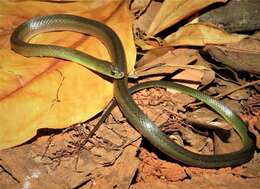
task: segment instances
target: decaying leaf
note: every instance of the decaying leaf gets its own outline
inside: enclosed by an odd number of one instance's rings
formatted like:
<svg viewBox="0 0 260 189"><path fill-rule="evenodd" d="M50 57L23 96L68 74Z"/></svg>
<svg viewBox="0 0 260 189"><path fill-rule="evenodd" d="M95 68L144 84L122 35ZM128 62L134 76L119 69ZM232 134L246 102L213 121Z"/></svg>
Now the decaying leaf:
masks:
<svg viewBox="0 0 260 189"><path fill-rule="evenodd" d="M174 0L176 1L169 0L165 0L162 5L159 11L153 21L148 31L148 35L154 35L158 33L166 28L175 24L183 19L208 6L211 4L218 2L225 2L228 0L195 0L197 1L189 0Z"/></svg>
<svg viewBox="0 0 260 189"><path fill-rule="evenodd" d="M125 185L129 186L139 161L135 155L138 149L137 147L140 143L139 133L132 128L125 125L108 124L110 127L102 127L91 140L91 143L81 144L85 139L85 134L82 125L78 125L69 131L52 136L45 136L39 137L34 142L17 148L1 150L0 153L1 158L0 163L4 171L0 174L0 188L11 188L14 184L14 188L26 188L28 185L32 188L42 189L50 187L60 189L77 188L83 183L87 183L94 178L95 182L98 186L107 182L103 188L110 188L114 185L125 186L121 188L127 188ZM3 180L5 174L9 178L11 173L12 179ZM117 133L121 132L125 137L123 137Z"/></svg>
<svg viewBox="0 0 260 189"><path fill-rule="evenodd" d="M237 151L241 149L243 145L242 144L241 140L238 134L233 130L226 131L222 130L216 130L214 133L214 149L216 154L220 154L232 152L233 151Z"/></svg>
<svg viewBox="0 0 260 189"><path fill-rule="evenodd" d="M130 75L130 77L137 78L145 78L142 80L151 80L149 79L157 80L162 79L165 75L170 74L173 76L172 79L178 82L179 81L183 84L195 88L197 88L201 82L201 84L206 85L213 81L215 77L214 72L210 68L205 61L199 54L197 50L187 49L183 48L175 49L171 47L167 47L163 48L159 48L151 50L143 56L141 60L139 61L133 74Z"/></svg>
<svg viewBox="0 0 260 189"><path fill-rule="evenodd" d="M188 119L190 123L192 120L193 122L198 121L202 123L214 126L215 127L210 129L216 129L216 128L228 130L232 128L231 126L225 123L225 122L218 114L211 110L205 107L203 107L195 111L186 113L186 119ZM201 127L204 125L200 125Z"/></svg>
<svg viewBox="0 0 260 189"><path fill-rule="evenodd" d="M145 40L141 39L135 39L135 42L136 46L140 47L143 51L153 49L156 47L146 42Z"/></svg>
<svg viewBox="0 0 260 189"><path fill-rule="evenodd" d="M156 14L159 10L162 4L161 2L153 1L152 1L144 8L145 12L144 12L135 20L134 21L134 29L137 34L142 31L146 33L147 33L148 30Z"/></svg>
<svg viewBox="0 0 260 189"><path fill-rule="evenodd" d="M210 8L206 11L199 15L198 20L196 17L196 21L203 22L212 23L217 26L226 30L226 31L233 32L246 33L244 32L256 31L260 29L260 16L259 18L260 5L258 0L229 0L227 3L222 6L218 4L216 4L216 6Z"/></svg>
<svg viewBox="0 0 260 189"><path fill-rule="evenodd" d="M224 45L226 46L209 45L204 48L204 51L208 52L212 58L213 58L218 61L225 65L226 65L237 71L245 71L251 73L260 74L260 41L258 40L252 39L248 38L250 39L245 39L237 43L230 44Z"/></svg>
<svg viewBox="0 0 260 189"><path fill-rule="evenodd" d="M143 13L144 12L151 2L151 0L136 0L129 2L131 3L130 6L131 11L135 13L136 15L137 13L137 17Z"/></svg>
<svg viewBox="0 0 260 189"><path fill-rule="evenodd" d="M201 80L201 84L202 86L206 86L212 82L215 78L215 72L212 70L210 69L206 70L205 68L204 73L204 74Z"/></svg>
<svg viewBox="0 0 260 189"><path fill-rule="evenodd" d="M146 4L142 11L142 14L138 13L138 15L136 15L136 20L135 18L133 28L135 36L135 41L136 45L144 51L145 50L153 49L161 45L161 39L153 36L147 36L146 34L149 27L156 13L159 9L161 5L161 3L160 2L152 1L148 4ZM134 12L134 10L131 11Z"/></svg>
<svg viewBox="0 0 260 189"><path fill-rule="evenodd" d="M179 50L181 49L175 50L172 48L157 48L159 49L154 49L148 52L138 63L136 68L135 69L134 74L131 75L131 77L140 77L152 75L167 74L172 73L179 69L181 69L184 67L188 68L190 67L186 65L196 61L196 56L194 52L195 51L183 50Z"/></svg>
<svg viewBox="0 0 260 189"><path fill-rule="evenodd" d="M125 48L128 64L128 69L132 70L135 60L135 49L132 34L131 18L125 1L107 1L105 4L100 1L87 1L64 3L65 4L51 2L35 1L1 1L0 10L1 14L0 21L0 27L2 35L0 35L3 46L0 50L0 118L1 122L0 129L0 148L6 148L20 144L26 141L34 136L38 128L63 128L89 119L102 110L112 97L113 94L112 83L105 80L96 74L77 64L53 58L26 58L11 51L9 42L9 38L14 28L19 24L34 16L58 13L64 13L78 15L98 20L112 27L119 36ZM101 42L94 38L73 32L60 32L57 36L57 32L49 32L51 33L41 34L34 38L32 42L62 45L67 47L76 48L99 58L109 60L109 56L107 51Z"/></svg>
<svg viewBox="0 0 260 189"><path fill-rule="evenodd" d="M165 38L166 44L166 45L177 46L203 46L209 44L222 44L238 42L246 37L246 35L231 34L224 31L212 25L205 24L199 23L195 23L197 24L189 24L182 27L176 32L171 34Z"/></svg>
<svg viewBox="0 0 260 189"><path fill-rule="evenodd" d="M216 88L215 86L215 91L221 95L224 94L228 93L228 92L236 89L241 86L232 82L226 81L220 79L216 79L216 80L219 85ZM230 98L235 100L239 100L248 99L249 95L247 89L243 88L242 89L234 91L233 93L226 95Z"/></svg>

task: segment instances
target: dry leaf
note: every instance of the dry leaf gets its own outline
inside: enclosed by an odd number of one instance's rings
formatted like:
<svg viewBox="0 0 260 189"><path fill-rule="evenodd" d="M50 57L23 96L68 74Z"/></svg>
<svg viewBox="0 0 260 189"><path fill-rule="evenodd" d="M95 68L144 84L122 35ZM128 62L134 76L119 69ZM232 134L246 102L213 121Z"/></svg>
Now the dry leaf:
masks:
<svg viewBox="0 0 260 189"><path fill-rule="evenodd" d="M129 188L130 185L134 177L139 164L139 160L133 155L136 151L136 149L134 146L130 146L125 149L125 153L120 156L113 166L110 167L110 169L105 168L97 170L97 172L93 175L98 179L95 179L94 184L90 182L86 183L82 189L100 189L100 188L104 189L108 189L115 188L115 186L118 188Z"/></svg>
<svg viewBox="0 0 260 189"><path fill-rule="evenodd" d="M260 41L258 40L252 39L248 38L250 39L245 39L237 43L232 44L228 44L224 46L215 46L211 45L204 47L204 51L208 52L214 59L228 66L237 71L245 71L256 74L260 74Z"/></svg>
<svg viewBox="0 0 260 189"><path fill-rule="evenodd" d="M183 19L208 6L211 4L218 2L225 2L228 0L195 0L197 1L191 0L174 0L176 1L169 0L165 0L162 5L159 11L153 21L148 31L148 35L154 35L167 28L175 24Z"/></svg>
<svg viewBox="0 0 260 189"><path fill-rule="evenodd" d="M170 35L165 38L166 44L166 45L177 46L203 46L209 44L222 44L238 42L246 37L246 35L230 34L214 26L210 25L197 23L198 24L189 24L182 27L176 32Z"/></svg>
<svg viewBox="0 0 260 189"><path fill-rule="evenodd" d="M138 15L141 15L149 5L150 3L154 3L150 1L152 0L134 0L129 3L131 3L130 6L131 11Z"/></svg>
<svg viewBox="0 0 260 189"><path fill-rule="evenodd" d="M228 130L233 128L228 124L215 112L207 108L203 107L195 111L188 113L187 114L186 118L190 120L188 121L194 120L192 121L197 121L197 120L202 123L206 124L210 124L216 127L212 128L214 129L219 128L219 129L223 128L222 129Z"/></svg>
<svg viewBox="0 0 260 189"><path fill-rule="evenodd" d="M96 180L97 185L105 182L109 183L104 188L114 188L110 185L129 185L136 170L139 161L135 155L138 149L137 147L140 143L139 133L135 130L125 124L123 128L121 123L117 125L113 124L111 128L103 127L96 134L97 137L91 139L92 143L88 143L81 147L86 149L81 151L78 146L86 134L81 129L85 127L80 126L64 133L61 133L51 137L47 136L40 137L32 143L12 149L0 150L1 157L0 162L1 167L5 170L0 175L0 188L26 188L27 184L31 186L30 188L44 189L50 187L60 189L76 188L87 182L91 179ZM11 174L13 179L9 182L3 179L5 175ZM131 165L127 160L131 160ZM125 137L121 137L122 133ZM119 144L114 143L119 141Z"/></svg>
<svg viewBox="0 0 260 189"><path fill-rule="evenodd" d="M238 100L228 99L230 98L224 98L222 101L224 104L228 106L231 110L239 115L242 113L243 113L244 108L243 105L242 101Z"/></svg>
<svg viewBox="0 0 260 189"><path fill-rule="evenodd" d="M190 50L180 49L175 50L172 48L167 47L165 48L160 48L154 49L145 54L141 60L139 61L135 70L134 74L131 75L131 77L141 77L145 76L172 73L186 66L192 62L196 61L196 56L194 52L195 51Z"/></svg>
<svg viewBox="0 0 260 189"><path fill-rule="evenodd" d="M225 94L231 91L236 89L241 86L243 84L239 85L232 82L222 80L218 79L216 80L219 85L220 86L215 87L215 91L220 94L220 95ZM233 93L226 95L230 98L236 100L243 100L248 99L250 95L247 89L243 88L242 89L234 91Z"/></svg>
<svg viewBox="0 0 260 189"><path fill-rule="evenodd" d="M144 51L156 48L154 46L147 43L143 40L141 39L135 39L135 42L136 46L140 47L143 51Z"/></svg>
<svg viewBox="0 0 260 189"><path fill-rule="evenodd" d="M156 13L157 13L160 8L162 3L160 2L155 1L151 1L151 2L147 8L146 6L145 12L144 12L139 16L141 17L136 17L138 18L134 20L134 30L137 34L142 31L143 32L147 33L147 31L152 22L154 18Z"/></svg>
<svg viewBox="0 0 260 189"><path fill-rule="evenodd" d="M260 29L260 16L259 18L260 5L258 0L229 0L224 6L220 6L216 4L216 6L212 7L210 7L207 11L203 11L201 16L201 13L200 16L196 18L197 21L202 22L211 23L230 32L234 32L243 33L249 32L256 31Z"/></svg>
<svg viewBox="0 0 260 189"><path fill-rule="evenodd" d="M184 70L179 73L174 74L172 78L176 81L180 81L181 83L193 88L197 88L201 82L202 78L204 84L212 81L214 75L213 72L201 57L197 50L187 49L183 48L177 49L170 47L166 47L164 48L160 48L154 49L145 54L142 58L138 63L134 73L130 75L130 77L139 78L145 78L142 80L158 80L163 78L165 74L171 74L178 70ZM211 76L204 76L208 78L203 78L205 73L206 74ZM149 78L145 77L149 75Z"/></svg>
<svg viewBox="0 0 260 189"><path fill-rule="evenodd" d="M204 74L201 80L201 84L202 86L206 86L212 82L213 80L214 82L215 76L215 72L212 70L211 69L207 70L205 68L204 73Z"/></svg>
<svg viewBox="0 0 260 189"><path fill-rule="evenodd" d="M194 152L207 154L212 153L212 144L211 139L207 138L207 133L201 134L203 132L198 132L190 127L184 123L182 118L185 116L178 111L186 112L185 106L190 103L195 101L195 99L187 95L184 95L179 93L174 95L165 91L165 90L157 88L156 89L152 89L141 91L133 95L134 99L136 102L150 119L164 132L172 139L177 141L180 145L184 146L184 143L187 149ZM177 134L180 133L181 137ZM206 114L204 112L203 116ZM190 115L187 116L190 117Z"/></svg>
<svg viewBox="0 0 260 189"><path fill-rule="evenodd" d="M217 154L221 154L228 153L240 150L243 146L239 135L233 130L226 131L220 130L216 130L214 133L214 145L215 153Z"/></svg>
<svg viewBox="0 0 260 189"><path fill-rule="evenodd" d="M63 128L79 122L85 121L101 111L113 96L112 83L105 80L96 74L77 64L53 58L26 58L17 54L10 50L9 37L14 28L19 24L33 16L60 13L68 13L99 20L113 28L119 36L125 48L128 64L128 69L132 70L135 60L135 49L132 36L132 31L131 18L125 1L112 1L88 1L63 3L28 1L1 1L0 11L2 15L0 25L1 30L4 34L0 40L4 45L0 51L0 118L1 122L0 129L0 148L6 148L23 143L34 136L38 128ZM95 38L72 32L60 32L58 36L56 31L44 34L41 34L34 38L33 42L53 43L79 49L92 55L102 59L109 59L109 56L102 43Z"/></svg>

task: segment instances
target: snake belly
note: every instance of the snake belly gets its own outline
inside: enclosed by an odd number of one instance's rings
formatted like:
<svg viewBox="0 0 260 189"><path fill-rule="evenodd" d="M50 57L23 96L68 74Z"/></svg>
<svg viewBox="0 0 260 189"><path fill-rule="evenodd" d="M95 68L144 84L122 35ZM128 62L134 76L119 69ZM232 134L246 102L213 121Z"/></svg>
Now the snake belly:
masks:
<svg viewBox="0 0 260 189"><path fill-rule="evenodd" d="M124 49L122 44L119 38L111 28L99 22L85 18L77 16L62 14L35 17L19 26L16 29L12 34L11 39L11 43L12 49L18 53L28 57L33 56L42 56L55 57L73 61L78 63L94 71L113 78L114 95L121 110L127 119L148 141L164 153L176 160L188 165L209 168L214 168L239 165L250 160L254 153L254 145L253 140L249 137L247 129L243 121L234 113L222 103L196 90L168 81L158 81L148 82L136 85L132 88L128 90L128 83L126 61ZM240 136L243 144L243 146L239 151L217 155L204 155L191 152L187 150L168 138L140 109L131 97L131 93L142 89L151 87L155 87L172 88L192 96L204 102L225 118L226 121L233 124L234 128ZM68 30L83 33L94 36L104 43L110 54L113 65L105 61L96 58L74 49L49 45L33 44L29 43L30 39L39 33L51 31L60 31L63 30Z"/></svg>

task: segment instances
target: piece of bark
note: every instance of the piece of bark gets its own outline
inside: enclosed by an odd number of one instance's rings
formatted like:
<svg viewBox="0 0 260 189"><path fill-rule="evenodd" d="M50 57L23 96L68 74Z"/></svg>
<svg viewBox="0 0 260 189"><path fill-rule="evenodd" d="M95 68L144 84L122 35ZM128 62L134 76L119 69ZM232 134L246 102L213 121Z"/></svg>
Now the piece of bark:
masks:
<svg viewBox="0 0 260 189"><path fill-rule="evenodd" d="M259 30L260 28L260 1L258 0L231 0L226 4L224 5L207 12L199 17L199 21L202 22L209 22L214 24L230 32L241 32Z"/></svg>

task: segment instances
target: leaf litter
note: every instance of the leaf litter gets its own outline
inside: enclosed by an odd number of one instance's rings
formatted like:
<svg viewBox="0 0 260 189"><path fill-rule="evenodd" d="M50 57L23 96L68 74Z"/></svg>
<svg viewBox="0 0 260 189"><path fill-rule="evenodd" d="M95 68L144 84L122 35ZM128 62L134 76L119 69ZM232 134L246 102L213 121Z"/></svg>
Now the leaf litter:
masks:
<svg viewBox="0 0 260 189"><path fill-rule="evenodd" d="M253 48L257 42L249 41L245 48L242 44L243 39L247 42L246 35L231 34L210 24L202 24L187 20L185 25L178 29L173 27L173 31L170 35L166 32L165 43L158 48L158 44L149 47L150 50L145 53L136 65L135 71L132 76L142 81L147 80L159 80L166 77L159 74L165 74L174 81L180 82L183 84L188 84L192 83L191 87L196 88L200 87L203 91L220 99L245 120L249 122L249 128L259 142L259 130L256 129L259 124L259 118L248 111L248 105L250 97L255 99L256 94L259 90L258 86L259 82L249 80L245 80L245 75L238 75L234 70L213 61L209 58L205 59L206 51L202 52L204 56L200 56L201 51L199 51L193 46L201 46L218 43L217 48L224 44L231 49L233 44L245 49ZM193 100L189 101L184 95L180 94L174 97L168 97L167 102L164 96L173 95L162 89L151 89L150 92L147 91L136 94L137 101L142 108L157 125L173 139L181 145L185 143L187 148L198 153L223 153L238 150L241 146L241 142L236 133L231 130L232 127L225 122L222 118L211 110ZM213 169L211 170L182 166L182 172L174 161L170 160L170 165L167 157L162 156L160 152L151 148L148 150L142 148L139 156L142 161L139 167L136 182L131 188L197 188L220 188L224 185L228 188L245 187L252 188L256 188L260 186L258 181L259 173L259 167L257 162L258 155L255 156L253 160L246 164L235 168L225 168L217 170ZM166 19L152 19L158 17L167 16L174 18L169 22L173 25L180 20L177 15L178 11L170 11L177 1L173 2L165 1L161 7L158 2L151 2L146 11L136 22L138 27L135 31L141 30L148 33L147 38L140 38L147 44L151 45L150 41L154 40L149 35L163 30L168 20ZM179 17L188 17L191 13L186 13L186 9L180 9L189 1L178 1L180 10L184 14ZM255 62L250 65L258 65L258 53L252 50L248 52ZM247 55L245 55L236 66L237 70L248 62ZM180 79L178 75L184 71L189 71L187 75ZM150 93L152 99L149 103L146 93ZM251 107L258 107L260 102L256 101ZM199 125L199 129L188 124ZM234 56L239 57L239 50ZM201 126L211 129L206 131ZM227 51L223 51L224 56L229 56L229 54L224 54ZM248 174L243 174L246 172L253 173L252 175ZM229 182L232 178L235 182ZM202 4L206 2L197 1ZM141 47L142 51L147 49ZM229 65L223 62L219 59L223 64ZM154 102L157 98L159 102ZM161 92L166 93L162 96ZM196 122L199 118L200 123ZM163 31L162 35L155 36L164 36ZM153 93L159 93L158 96ZM159 13L155 13L158 9ZM204 66L203 70L200 66ZM175 101L179 98L179 102ZM183 169L186 174L183 174ZM169 45L174 47L167 47Z"/></svg>

